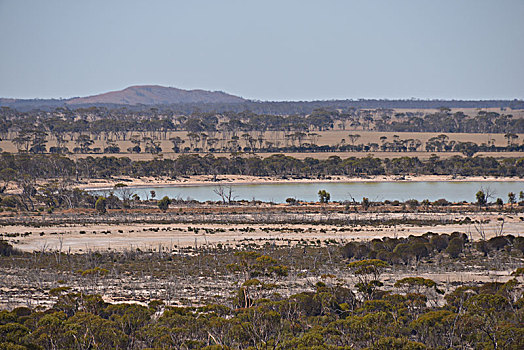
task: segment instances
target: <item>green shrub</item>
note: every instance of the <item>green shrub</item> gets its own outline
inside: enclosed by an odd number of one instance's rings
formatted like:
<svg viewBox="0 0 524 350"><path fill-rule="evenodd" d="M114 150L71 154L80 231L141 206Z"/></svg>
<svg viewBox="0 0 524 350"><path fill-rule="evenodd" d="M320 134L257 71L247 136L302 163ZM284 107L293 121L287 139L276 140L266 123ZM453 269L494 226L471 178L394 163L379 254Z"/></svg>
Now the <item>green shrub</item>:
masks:
<svg viewBox="0 0 524 350"><path fill-rule="evenodd" d="M107 209L106 210L107 203L107 199L104 197L99 197L96 202L95 205L95 209L96 209L98 213L102 214L106 213Z"/></svg>
<svg viewBox="0 0 524 350"><path fill-rule="evenodd" d="M458 237L455 237L450 241L448 246L445 251L453 258L457 258L462 252L464 243L462 239Z"/></svg>
<svg viewBox="0 0 524 350"><path fill-rule="evenodd" d="M159 209L165 212L169 207L169 206L172 202L169 197L165 196L160 200L158 201L158 205Z"/></svg>

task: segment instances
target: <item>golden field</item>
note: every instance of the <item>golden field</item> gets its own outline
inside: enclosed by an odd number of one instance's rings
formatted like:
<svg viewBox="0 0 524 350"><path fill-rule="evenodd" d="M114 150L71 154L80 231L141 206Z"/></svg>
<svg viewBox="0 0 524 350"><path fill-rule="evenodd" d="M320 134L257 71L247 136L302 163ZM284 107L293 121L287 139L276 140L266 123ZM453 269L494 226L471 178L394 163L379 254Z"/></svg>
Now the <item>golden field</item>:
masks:
<svg viewBox="0 0 524 350"><path fill-rule="evenodd" d="M398 136L399 140L417 139L423 142L419 152L372 152L375 157L390 158L405 156L427 158L434 153L443 158L461 154L457 152L433 152L429 153L424 151L425 143L431 138L442 134L438 133L388 132L383 132L356 130L335 130L314 132L317 146L327 145L331 146L351 143L348 135L353 134L361 135L354 144L382 143L381 137L386 137L385 142L391 142ZM179 137L185 142L179 147L191 147L187 131L167 132L167 139L157 140L164 151L159 155L155 155L143 152L139 154L126 152L128 148L132 147L131 137L141 139L145 137L158 136L144 133L130 132L126 141L113 140L122 151L117 154L69 154L73 158L82 158L90 156L97 157L108 155L122 157L128 157L134 160L148 160L158 156L171 159L178 157L181 153L173 153L173 144L169 139ZM448 133L449 141L466 142L473 142L478 144L487 143L493 139L496 146L507 146L507 140L503 134L457 133ZM344 158L353 156L358 157L364 157L372 153L365 152L332 152L298 153L293 152L285 154L301 159L308 157L323 159L336 155ZM285 132L281 131L262 133L263 139L281 147L293 144L291 140L286 141ZM523 152L479 152L477 155L501 157L517 157L524 156ZM1 150L5 152L16 153L17 149L11 140L1 140L0 145ZM98 148L102 149L107 146L107 140L97 139L90 148ZM238 143L243 149L247 144L242 133L238 133ZM77 146L74 141L69 140L66 145L71 152ZM46 147L56 146L56 140L49 138ZM520 144L524 141L524 134L519 134L516 142ZM215 156L229 156L230 152L216 152ZM218 139L223 137L219 132L208 136ZM307 135L302 142L308 144L311 140ZM261 135L256 133L250 133L250 137L257 138ZM274 153L256 153L261 156L265 157ZM217 141L216 147L220 146L222 142L226 143L229 140ZM199 141L197 145L201 148L203 142ZM144 142L140 145L144 150ZM207 154L206 151L199 154ZM298 146L298 141L294 142Z"/></svg>

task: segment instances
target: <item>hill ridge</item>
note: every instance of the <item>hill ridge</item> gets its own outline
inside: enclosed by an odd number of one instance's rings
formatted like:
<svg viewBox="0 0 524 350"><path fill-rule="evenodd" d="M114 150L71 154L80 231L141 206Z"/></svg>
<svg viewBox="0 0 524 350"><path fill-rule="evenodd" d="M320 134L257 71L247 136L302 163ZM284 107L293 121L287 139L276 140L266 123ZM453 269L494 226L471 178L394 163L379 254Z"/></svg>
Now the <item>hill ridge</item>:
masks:
<svg viewBox="0 0 524 350"><path fill-rule="evenodd" d="M211 91L198 89L190 90L181 89L173 87L167 87L159 85L133 85L121 90L113 91L90 96L73 98L65 101L66 105L91 104L112 104L135 105L143 104L148 105L174 104L181 103L241 103L245 101L243 98L220 91Z"/></svg>

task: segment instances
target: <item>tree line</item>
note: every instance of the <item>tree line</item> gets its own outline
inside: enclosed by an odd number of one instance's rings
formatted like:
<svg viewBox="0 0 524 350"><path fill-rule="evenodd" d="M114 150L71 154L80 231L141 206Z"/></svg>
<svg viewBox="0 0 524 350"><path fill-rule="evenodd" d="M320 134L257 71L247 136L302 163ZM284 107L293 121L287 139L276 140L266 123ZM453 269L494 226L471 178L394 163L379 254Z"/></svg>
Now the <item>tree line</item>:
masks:
<svg viewBox="0 0 524 350"><path fill-rule="evenodd" d="M317 145L318 139L322 136L317 133L301 132L273 132L269 137L263 132L251 132L243 133L239 136L227 133L203 132L196 133L190 132L185 140L179 136L170 138L172 145L171 150L175 153L205 152L216 153L244 152L251 153L302 152L306 153L323 152L418 152L422 151L431 152L458 152L470 157L479 152L519 152L524 151L524 143L518 144L519 135L512 133L504 134L507 141L507 146L495 146L495 139L488 139L487 143L464 142L452 140L445 133L432 137L425 143L416 138L401 139L398 135L393 135L390 141L387 136L380 136L380 142L355 143L362 135L349 133L347 137L332 145ZM133 133L129 138L132 146L123 151L115 140L108 138L104 138L105 142L103 147L91 147L95 142L90 134L79 134L70 139L76 146L71 150L68 146L69 142L59 134L55 134L56 146L46 147L49 140L46 132L36 129L31 131L25 130L19 132L12 140L17 149L18 153L25 153L42 154L46 153L59 154L71 154L71 152L79 154L118 154L124 151L135 154L142 153L159 154L165 151L161 146L160 140L156 135L148 136L148 133Z"/></svg>
<svg viewBox="0 0 524 350"><path fill-rule="evenodd" d="M158 138L166 137L168 131L184 131L196 133L207 132L226 132L235 135L242 132L259 131L288 131L309 132L329 130L357 130L407 132L472 133L524 133L524 118L514 118L512 114L478 111L476 115L468 115L460 111L456 112L443 108L434 113L414 112L398 112L392 109L381 108L377 109L363 109L355 108L339 109L319 108L303 114L261 114L246 110L239 112L206 112L198 111L180 114L172 110L162 110L155 107L145 110L135 111L124 108L116 109L109 109L98 107L71 109L61 107L50 111L35 110L27 112L20 112L3 106L0 110L0 137L5 139L21 132L42 131L53 137L84 133L92 134L96 138L124 140L131 131L155 133Z"/></svg>
<svg viewBox="0 0 524 350"><path fill-rule="evenodd" d="M519 109L524 109L524 101L516 99L512 100L442 100L436 99L432 100L410 99L399 100L377 99L365 99L351 100L340 100L298 101L258 101L246 100L242 102L229 103L221 102L212 102L178 103L163 105L157 105L153 107L162 110L170 110L179 113L189 114L197 111L210 112L220 112L229 111L240 112L248 110L261 114L305 114L310 113L315 109L323 108L332 109L345 109L349 108L372 109L388 108L393 109L437 109L442 107L447 108L465 108L478 109L482 108ZM67 100L51 99L0 99L0 106L16 109L22 111L29 111L39 109L48 111L58 108L68 108L72 106L65 104ZM150 109L152 105L129 105L102 103L95 104L74 104L79 108L93 108L118 109L142 112Z"/></svg>
<svg viewBox="0 0 524 350"><path fill-rule="evenodd" d="M336 175L353 176L396 175L436 175L524 177L524 158L513 158L497 159L493 157L467 157L455 156L443 159L433 156L426 160L422 160L417 157L386 158L382 159L371 156L361 158L351 157L344 159L334 155L324 160L308 157L303 160L281 154L277 154L264 158L249 155L233 154L229 157L217 157L211 154L203 156L196 154L183 154L175 159L164 159L160 157L145 161L134 161L126 157L90 157L74 160L60 155L2 154L0 156L0 175L3 182L25 181L41 179L62 179L66 178L74 180L83 179L108 178L119 176L141 177L145 176L177 178L181 176L198 175L240 175L313 178L323 178Z"/></svg>

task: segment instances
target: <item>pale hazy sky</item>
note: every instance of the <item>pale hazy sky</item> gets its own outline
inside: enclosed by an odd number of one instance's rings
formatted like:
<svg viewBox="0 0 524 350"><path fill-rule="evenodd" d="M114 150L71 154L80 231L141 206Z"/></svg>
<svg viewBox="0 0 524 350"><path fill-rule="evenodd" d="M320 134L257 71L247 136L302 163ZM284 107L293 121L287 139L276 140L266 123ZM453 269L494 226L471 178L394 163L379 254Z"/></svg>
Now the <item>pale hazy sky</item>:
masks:
<svg viewBox="0 0 524 350"><path fill-rule="evenodd" d="M0 0L0 97L34 98L67 97L94 94L140 84L155 84L190 89L221 90L248 98L264 100L294 100L364 98L434 98L457 99L524 98L524 0L452 0L316 1L224 0L146 1Z"/></svg>

